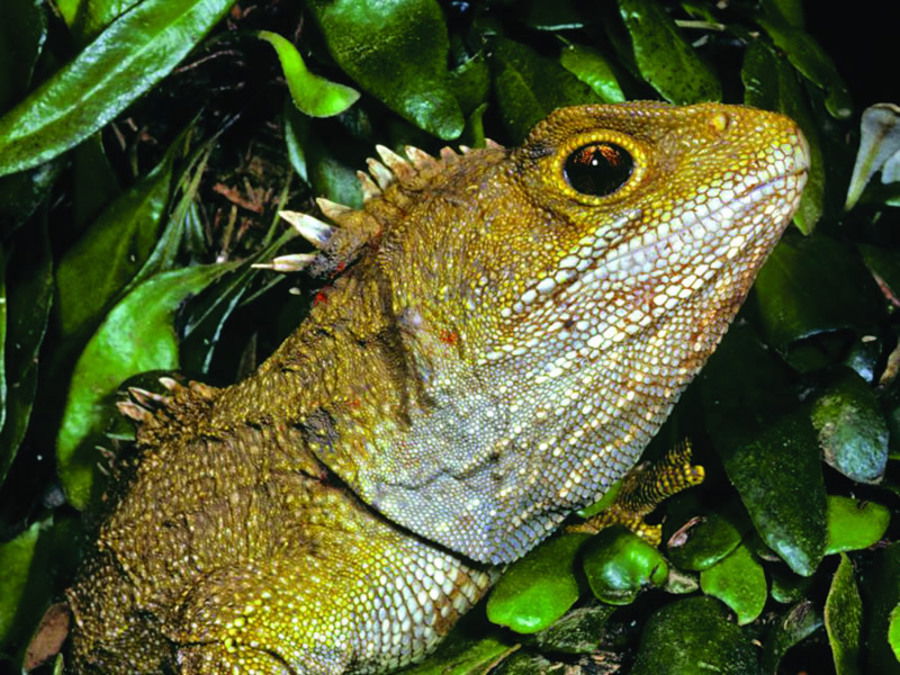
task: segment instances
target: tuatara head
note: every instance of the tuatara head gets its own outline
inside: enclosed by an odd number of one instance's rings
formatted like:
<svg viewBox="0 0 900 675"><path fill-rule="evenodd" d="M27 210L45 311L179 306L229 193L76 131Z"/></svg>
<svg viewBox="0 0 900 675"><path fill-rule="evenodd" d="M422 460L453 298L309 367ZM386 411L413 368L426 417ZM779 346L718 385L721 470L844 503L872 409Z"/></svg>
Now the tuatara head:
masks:
<svg viewBox="0 0 900 675"><path fill-rule="evenodd" d="M780 115L743 107L712 104L677 107L651 101L612 106L596 105L559 109L535 127L521 147L510 150L495 147L458 156L447 154L426 181L401 180L366 208L373 212L398 204L396 216L385 221L375 268L399 329L402 357L415 382L403 425L374 418L357 441L319 455L370 505L412 531L477 560L498 563L516 559L552 531L571 510L596 500L633 465L684 389L714 349L744 299L757 272L797 207L809 164L808 148L795 123Z"/></svg>

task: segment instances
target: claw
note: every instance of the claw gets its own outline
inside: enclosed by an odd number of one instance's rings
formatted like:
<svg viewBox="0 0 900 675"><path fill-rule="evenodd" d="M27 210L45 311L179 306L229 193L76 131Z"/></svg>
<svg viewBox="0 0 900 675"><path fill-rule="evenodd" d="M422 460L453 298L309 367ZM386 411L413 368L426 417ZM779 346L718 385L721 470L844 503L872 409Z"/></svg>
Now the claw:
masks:
<svg viewBox="0 0 900 675"><path fill-rule="evenodd" d="M153 416L153 412L139 405L132 401L117 401L116 406L120 413L129 418L140 423L144 423Z"/></svg>

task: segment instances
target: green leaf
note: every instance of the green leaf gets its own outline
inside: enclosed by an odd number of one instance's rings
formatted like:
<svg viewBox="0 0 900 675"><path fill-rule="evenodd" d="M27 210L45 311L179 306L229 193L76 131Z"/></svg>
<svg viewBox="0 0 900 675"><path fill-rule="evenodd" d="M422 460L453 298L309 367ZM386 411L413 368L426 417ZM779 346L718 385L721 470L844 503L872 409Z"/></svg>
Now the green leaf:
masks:
<svg viewBox="0 0 900 675"><path fill-rule="evenodd" d="M767 586L765 574L762 567L745 546L739 546L729 555L712 566L701 572L700 577L701 590L706 594L718 598L736 612L739 625L744 625L753 621L761 614L767 599Z"/></svg>
<svg viewBox="0 0 900 675"><path fill-rule="evenodd" d="M148 258L156 245L169 195L172 173L173 152L170 150L162 161L151 172L109 205L61 259L56 273L59 301L58 312L63 333L67 336L76 336L93 327L102 319L102 313L136 275Z"/></svg>
<svg viewBox="0 0 900 675"><path fill-rule="evenodd" d="M571 610L550 626L532 637L533 643L543 651L557 652L568 654L590 654L599 649L605 638L605 628L608 621L617 608L603 603L598 603Z"/></svg>
<svg viewBox="0 0 900 675"><path fill-rule="evenodd" d="M870 273L876 278L876 282L879 286L883 285L896 297L900 297L900 254L896 251L888 248L859 243L857 247Z"/></svg>
<svg viewBox="0 0 900 675"><path fill-rule="evenodd" d="M474 639L463 636L458 626L440 645L433 655L420 663L397 671L406 675L479 675L486 673L506 656L517 649L519 645L510 645L494 637Z"/></svg>
<svg viewBox="0 0 900 675"><path fill-rule="evenodd" d="M4 356L0 360L0 428L4 426L7 410L7 403L8 389L6 373L6 347L8 327L8 318L6 280L6 273L7 261L4 251L0 250L0 355Z"/></svg>
<svg viewBox="0 0 900 675"><path fill-rule="evenodd" d="M79 45L85 45L96 37L114 20L130 9L141 0L77 0L73 2L59 2L60 10L64 8L63 17Z"/></svg>
<svg viewBox="0 0 900 675"><path fill-rule="evenodd" d="M11 540L0 545L0 569L4 570L0 578L0 653L15 653L18 661L23 655L22 646L37 627L42 616L63 583L70 581L79 557L80 543L84 536L80 519L73 517L61 517L57 515L34 523ZM21 664L17 663L16 673Z"/></svg>
<svg viewBox="0 0 900 675"><path fill-rule="evenodd" d="M864 549L876 544L885 533L890 522L890 511L886 507L876 503L860 501L850 498L837 495L829 495L827 505L827 525L828 529L826 555L840 552Z"/></svg>
<svg viewBox="0 0 900 675"><path fill-rule="evenodd" d="M67 150L86 138L113 119L133 101L169 73L228 10L234 0L197 0L177 2L170 0L146 0L119 18L71 62L58 71L0 120L0 175L22 171L38 165Z"/></svg>
<svg viewBox="0 0 900 675"><path fill-rule="evenodd" d="M257 31L256 36L272 45L278 56L294 105L302 112L313 117L329 117L342 113L359 99L360 94L353 88L327 80L310 72L297 49L290 41L275 33L268 31Z"/></svg>
<svg viewBox="0 0 900 675"><path fill-rule="evenodd" d="M823 452L825 461L837 471L857 482L876 483L880 481L885 471L889 450L889 435L886 421L874 392L861 377L847 368L840 378L819 395L812 404L811 421L818 434L818 440Z"/></svg>
<svg viewBox="0 0 900 675"><path fill-rule="evenodd" d="M900 665L895 655L894 648L888 639L891 623L891 617L900 602L900 542L894 542L884 548L876 550L873 557L874 565L864 578L864 584L861 589L864 593L866 614L866 667L868 672L882 674L894 674L900 672Z"/></svg>
<svg viewBox="0 0 900 675"><path fill-rule="evenodd" d="M825 162L822 153L818 122L814 118L807 101L808 97L794 71L787 66L783 59L760 39L751 43L745 53L741 76L745 89L744 101L747 105L780 112L792 118L800 127L808 143L810 152L810 168L803 194L794 219L798 229L806 235L812 232L823 213L826 184Z"/></svg>
<svg viewBox="0 0 900 675"><path fill-rule="evenodd" d="M888 642L898 662L900 662L900 604L898 604L891 613L889 621L888 634Z"/></svg>
<svg viewBox="0 0 900 675"><path fill-rule="evenodd" d="M613 103L624 102L626 98L619 85L616 77L607 59L594 49L581 45L571 44L562 51L560 62L566 69L587 85L599 96L600 100L606 103Z"/></svg>
<svg viewBox="0 0 900 675"><path fill-rule="evenodd" d="M768 343L783 353L788 353L791 343L824 332L848 329L859 335L871 333L883 313L880 294L864 264L852 251L831 238L820 235L806 238L785 237L777 247L759 273L755 287L755 303Z"/></svg>
<svg viewBox="0 0 900 675"><path fill-rule="evenodd" d="M61 160L54 160L29 170L11 175L0 177L0 236L5 237L10 235L31 217L48 195L64 165Z"/></svg>
<svg viewBox="0 0 900 675"><path fill-rule="evenodd" d="M73 209L73 225L79 232L96 219L103 209L122 193L118 178L108 159L103 142L103 132L96 132L75 147L71 153L71 160L73 179L72 191Z"/></svg>
<svg viewBox="0 0 900 675"><path fill-rule="evenodd" d="M46 15L42 3L31 0L5 0L0 7L0 112L5 111L13 101L24 93L30 84L35 64L46 39L47 27Z"/></svg>
<svg viewBox="0 0 900 675"><path fill-rule="evenodd" d="M114 400L119 383L131 376L149 370L178 368L178 344L173 327L174 314L180 303L190 295L200 291L221 275L235 268L234 264L193 267L159 274L138 286L115 306L91 338L76 364L57 442L57 457L60 479L70 503L81 510L89 503L96 478L95 471L99 457L95 448L115 411Z"/></svg>
<svg viewBox="0 0 900 675"><path fill-rule="evenodd" d="M306 152L305 148L308 134L308 122L293 105L286 101L284 107L283 114L284 134L288 157L292 167L304 183L309 182Z"/></svg>
<svg viewBox="0 0 900 675"><path fill-rule="evenodd" d="M822 617L812 602L804 599L793 606L771 626L765 641L762 662L763 670L774 675L782 658L789 649L819 629L823 623Z"/></svg>
<svg viewBox="0 0 900 675"><path fill-rule="evenodd" d="M590 536L582 534L566 534L549 540L532 551L511 566L491 592L486 607L488 619L493 622L510 628L518 633L533 633L544 629L562 616L577 600L580 592L578 580L575 575L575 559L580 548Z"/></svg>
<svg viewBox="0 0 900 675"><path fill-rule="evenodd" d="M37 380L39 350L43 342L53 295L53 281L50 250L46 221L28 231L24 231L10 242L12 266L7 269L6 308L8 316L5 326L6 334L5 362L6 366L5 384L10 395L6 402L6 418L0 431L0 484L4 480L25 434L31 415Z"/></svg>
<svg viewBox="0 0 900 675"><path fill-rule="evenodd" d="M740 628L725 618L725 608L715 599L704 597L692 597L667 604L655 612L646 623L631 675L658 675L662 673L682 674L723 673L738 675L753 675L759 671L755 647Z"/></svg>
<svg viewBox="0 0 900 675"><path fill-rule="evenodd" d="M670 559L678 568L694 571L702 571L714 565L727 556L741 544L742 534L723 513L712 513L679 530L677 534L670 540L667 551Z"/></svg>
<svg viewBox="0 0 900 675"><path fill-rule="evenodd" d="M796 573L806 576L812 575L824 555L826 529L824 480L815 435L807 414L799 408L788 392L785 374L771 355L760 347L746 327L736 326L729 332L701 375L702 391L707 430L723 462L727 476L736 489L753 523L766 545L778 554Z"/></svg>
<svg viewBox="0 0 900 675"><path fill-rule="evenodd" d="M826 528L824 483L818 453L811 427L804 415L792 414L776 420L754 437L739 445L718 447L728 476L737 489L754 525L766 544L782 558L795 572L804 576L812 575L824 555Z"/></svg>
<svg viewBox="0 0 900 675"><path fill-rule="evenodd" d="M0 647L4 647L8 644L10 637L17 629L16 619L19 607L22 602L28 579L28 572L31 566L40 532L43 523L37 522L10 541L0 544L0 568L5 572L0 577Z"/></svg>
<svg viewBox="0 0 900 675"><path fill-rule="evenodd" d="M494 89L503 121L511 136L517 141L525 137L532 127L555 109L563 106L596 102L599 98L589 87L555 61L541 56L525 45L507 39L497 38L491 54L491 64L494 80Z"/></svg>
<svg viewBox="0 0 900 675"><path fill-rule="evenodd" d="M329 50L336 63L357 83L389 107L424 130L446 140L457 138L464 128L463 114L451 88L447 64L449 57L449 43L445 21L439 5L435 0L389 0L373 3L356 0L311 0L307 4L322 32Z"/></svg>
<svg viewBox="0 0 900 675"><path fill-rule="evenodd" d="M483 105L488 96L490 88L490 73L488 65L482 55L478 54L461 64L450 73L451 79L451 86L458 101L464 113L469 115Z"/></svg>
<svg viewBox="0 0 900 675"><path fill-rule="evenodd" d="M720 101L722 96L721 86L716 76L681 35L674 22L660 5L650 0L618 0L619 10L631 38L635 62L642 77L665 99L675 104L686 104L704 101Z"/></svg>
<svg viewBox="0 0 900 675"><path fill-rule="evenodd" d="M831 649L837 675L852 675L860 672L860 637L862 613L862 603L856 583L852 564L847 555L841 552L839 565L834 575L825 605L824 614L825 625Z"/></svg>
<svg viewBox="0 0 900 675"><path fill-rule="evenodd" d="M650 585L661 586L667 579L669 568L667 561L657 549L621 526L616 526L602 530L586 547L583 559L583 568L590 587L595 596L603 602L614 605L630 604L644 587Z"/></svg>
<svg viewBox="0 0 900 675"><path fill-rule="evenodd" d="M844 119L852 114L852 103L846 86L831 59L811 36L800 28L788 24L783 17L774 12L769 12L767 16L758 20L777 47L785 53L789 62L803 75L826 92L826 107L833 118Z"/></svg>

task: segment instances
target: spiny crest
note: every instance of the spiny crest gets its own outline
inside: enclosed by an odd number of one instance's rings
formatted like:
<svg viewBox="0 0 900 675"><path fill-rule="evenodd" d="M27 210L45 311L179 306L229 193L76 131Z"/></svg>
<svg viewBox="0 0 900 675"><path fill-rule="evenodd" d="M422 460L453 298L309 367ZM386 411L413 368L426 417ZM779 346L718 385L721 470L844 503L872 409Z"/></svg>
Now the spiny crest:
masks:
<svg viewBox="0 0 900 675"><path fill-rule="evenodd" d="M180 420L189 421L193 408L208 406L217 396L219 389L196 381L190 381L185 385L170 377L159 377L159 383L168 391L168 395L160 394L138 387L128 387L127 398L117 402L116 406L120 413L141 425L141 433L146 434L161 430L173 429Z"/></svg>
<svg viewBox="0 0 900 675"><path fill-rule="evenodd" d="M354 209L322 197L315 199L322 213L331 223L301 212L281 211L279 215L293 227L298 234L318 250L313 253L288 254L276 257L267 263L259 263L251 266L286 273L306 270L315 275L331 276L342 271L358 257L365 246L379 237L386 223L392 222L411 201L403 190L422 191L447 167L459 162L461 155L448 147L441 148L438 159L413 146L404 147L405 158L383 145L375 145L379 159L367 158L368 173L358 170L357 175L363 193L364 203L362 209ZM501 149L501 145L486 138L486 148ZM465 155L473 150L467 146L460 146L460 154Z"/></svg>

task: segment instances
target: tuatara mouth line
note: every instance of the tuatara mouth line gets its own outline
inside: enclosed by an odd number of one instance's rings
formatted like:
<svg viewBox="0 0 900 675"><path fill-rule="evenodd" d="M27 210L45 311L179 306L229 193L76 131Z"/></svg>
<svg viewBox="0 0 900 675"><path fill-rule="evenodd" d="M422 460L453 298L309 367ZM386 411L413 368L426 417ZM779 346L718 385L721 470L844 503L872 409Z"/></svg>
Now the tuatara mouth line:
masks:
<svg viewBox="0 0 900 675"><path fill-rule="evenodd" d="M728 232L741 229L740 214L744 213L769 198L777 198L778 190L757 199L752 198L757 193L772 188L781 182L786 188L790 178L801 180L808 171L804 169L784 173L766 181L754 185L735 195L733 199L700 218L696 216L689 210L684 213L694 221L647 244L634 248L628 248L628 242L624 242L614 249L609 251L610 255L595 260L593 264L581 274L572 279L569 283L582 279L591 272L596 272L604 266L616 266L620 269L634 269L627 262L642 253L650 253L648 261L656 261L667 242L671 242L674 237L695 232L697 228L707 235L692 236L690 242L706 239L710 241L721 241ZM716 218L726 209L732 210L735 215L722 227L723 219ZM751 244L754 238L749 238L744 246L740 247L742 251ZM697 246L691 246L689 242L684 248L695 251ZM716 227L706 227L712 221Z"/></svg>

